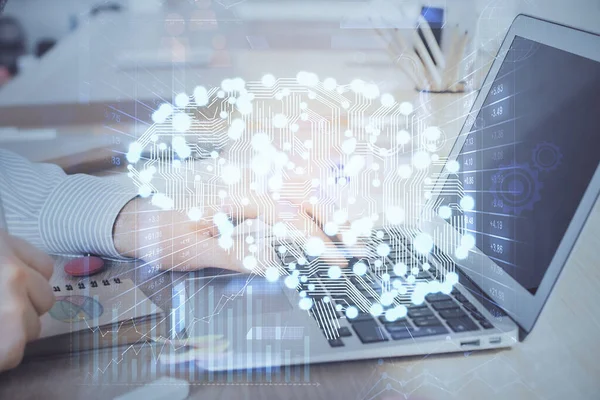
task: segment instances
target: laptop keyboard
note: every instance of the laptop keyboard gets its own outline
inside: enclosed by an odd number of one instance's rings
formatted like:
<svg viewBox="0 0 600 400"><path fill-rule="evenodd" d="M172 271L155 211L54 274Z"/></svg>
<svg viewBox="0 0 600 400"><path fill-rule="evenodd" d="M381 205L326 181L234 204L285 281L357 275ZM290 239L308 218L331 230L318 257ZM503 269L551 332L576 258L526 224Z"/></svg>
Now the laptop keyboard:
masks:
<svg viewBox="0 0 600 400"><path fill-rule="evenodd" d="M301 292L310 293L310 297L315 301L329 299L330 312L327 314L338 320L336 337L332 337L331 330L325 327L314 308L309 311L321 328L331 347L344 347L344 338L355 336L364 344L378 343L393 340L407 340L420 337L443 335L452 332L457 333L491 329L495 326L483 316L470 301L455 288L450 294L438 293L427 294L422 305L407 304L407 316L393 321L388 321L384 315L377 317L362 311L358 301L362 297L370 303L382 294L382 286L372 275L356 276L350 273L336 280L329 278L326 270L318 270L311 279L299 283L297 290ZM404 246L400 248L393 248L388 257L393 263L403 261L410 269L419 265L418 260L414 259L409 248ZM346 318L352 329L339 325L339 319L344 315L333 307L340 303L344 308L354 304L360 311L354 319ZM289 252L279 255L282 262L287 265L294 263L293 268L305 273L309 272L309 261L302 265L296 264L301 257L309 258L304 255L298 257ZM420 270L414 280L429 280L434 278L429 272ZM390 279L404 279L395 275L389 267ZM327 280L327 288L321 284L320 279ZM340 287L341 295L331 288ZM360 296L347 295L353 292L360 293ZM346 290L353 286L355 290ZM339 280L339 285L334 284Z"/></svg>

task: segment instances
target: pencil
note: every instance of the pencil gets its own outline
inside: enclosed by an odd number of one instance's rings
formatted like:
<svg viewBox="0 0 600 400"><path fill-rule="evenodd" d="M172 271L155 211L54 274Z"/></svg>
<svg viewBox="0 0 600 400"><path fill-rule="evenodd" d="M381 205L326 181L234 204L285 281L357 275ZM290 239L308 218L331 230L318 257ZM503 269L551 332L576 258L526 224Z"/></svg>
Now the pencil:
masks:
<svg viewBox="0 0 600 400"><path fill-rule="evenodd" d="M451 79L453 69L456 68L457 61L457 57L458 31L456 27L450 29L450 36L448 40L447 39L448 46L446 50L447 58L447 63L446 68L443 73L442 84L444 88L449 88L451 85L450 79Z"/></svg>
<svg viewBox="0 0 600 400"><path fill-rule="evenodd" d="M442 84L442 80L438 70L433 61L419 35L417 30L415 30L413 35L413 39L415 47L417 53L421 59L427 71L430 75L433 81L433 86L432 84L434 90L439 90Z"/></svg>
<svg viewBox="0 0 600 400"><path fill-rule="evenodd" d="M446 64L444 56L434 36L430 26L427 20L421 15L420 15L418 19L420 29L426 42L429 49L437 67L443 70L446 68Z"/></svg>

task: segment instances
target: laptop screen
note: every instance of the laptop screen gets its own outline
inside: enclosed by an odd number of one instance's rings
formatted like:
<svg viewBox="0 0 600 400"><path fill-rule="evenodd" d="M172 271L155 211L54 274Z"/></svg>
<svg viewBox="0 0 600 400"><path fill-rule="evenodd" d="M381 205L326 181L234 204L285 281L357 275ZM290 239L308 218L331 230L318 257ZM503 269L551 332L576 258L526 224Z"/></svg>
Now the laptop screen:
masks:
<svg viewBox="0 0 600 400"><path fill-rule="evenodd" d="M600 161L600 63L516 35L471 129L466 138L457 160L460 165L458 177L462 185L444 186L441 204L456 205L460 216L452 221L459 229L474 236L476 246L529 292L535 294Z"/></svg>

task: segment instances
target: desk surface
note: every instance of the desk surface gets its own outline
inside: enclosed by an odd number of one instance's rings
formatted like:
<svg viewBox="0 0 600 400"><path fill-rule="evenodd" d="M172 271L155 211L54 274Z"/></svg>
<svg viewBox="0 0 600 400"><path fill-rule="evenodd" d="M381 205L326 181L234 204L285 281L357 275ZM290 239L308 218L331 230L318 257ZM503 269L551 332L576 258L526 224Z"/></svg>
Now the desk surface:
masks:
<svg viewBox="0 0 600 400"><path fill-rule="evenodd" d="M464 353L407 358L392 358L310 366L309 382L275 383L261 382L249 383L235 379L229 384L225 375L214 375L212 382L208 376L199 377L191 385L191 398L256 399L260 398L313 399L463 399L467 398L480 399L597 399L600 392L600 364L597 359L600 354L600 345L597 339L600 321L597 305L600 301L600 270L596 268L597 250L600 245L600 207L596 206L534 330L526 340L510 350ZM146 350L135 354L131 351L125 353L126 362L111 364L96 382L90 380L89 371L94 371L97 366L84 356L77 358L61 358L30 362L0 376L0 398L36 399L43 393L45 398L71 398L106 399L131 391L135 387L122 379L124 366L136 359L137 365L152 368L153 352ZM142 279L146 282L142 288L147 291L153 280ZM157 371L158 375L178 375L167 371ZM141 377L138 385L152 379Z"/></svg>

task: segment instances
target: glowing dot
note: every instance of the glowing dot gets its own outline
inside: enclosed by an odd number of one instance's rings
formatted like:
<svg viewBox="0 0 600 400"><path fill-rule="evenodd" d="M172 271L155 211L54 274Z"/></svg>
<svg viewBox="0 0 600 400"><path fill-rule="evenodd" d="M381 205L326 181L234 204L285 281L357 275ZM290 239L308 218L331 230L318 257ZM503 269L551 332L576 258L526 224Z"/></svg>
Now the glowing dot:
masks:
<svg viewBox="0 0 600 400"><path fill-rule="evenodd" d="M372 304L369 311L371 312L369 313L375 317L376 317L380 316L383 312L383 308L381 304L377 303L373 303L375 304Z"/></svg>
<svg viewBox="0 0 600 400"><path fill-rule="evenodd" d="M277 128L283 128L287 125L288 121L288 118L283 114L279 113L274 116L272 120L273 126Z"/></svg>
<svg viewBox="0 0 600 400"><path fill-rule="evenodd" d="M228 185L232 185L239 182L241 178L241 172L240 168L235 165L229 165L225 166L222 170L222 178L224 183Z"/></svg>
<svg viewBox="0 0 600 400"><path fill-rule="evenodd" d="M430 158L429 154L425 151L417 151L413 156L412 162L416 169L424 169L428 167L431 161Z"/></svg>
<svg viewBox="0 0 600 400"><path fill-rule="evenodd" d="M367 271L367 265L361 262L356 262L353 267L353 271L356 275L361 276L365 275Z"/></svg>
<svg viewBox="0 0 600 400"><path fill-rule="evenodd" d="M219 115L221 117L219 118L226 119L228 117L229 113L226 111L221 111Z"/></svg>
<svg viewBox="0 0 600 400"><path fill-rule="evenodd" d="M347 101L343 101L341 104L342 108L347 109L350 107L350 103Z"/></svg>
<svg viewBox="0 0 600 400"><path fill-rule="evenodd" d="M324 233L328 235L329 236L333 236L337 234L339 230L339 229L338 225L334 222L328 222L324 225L323 229Z"/></svg>
<svg viewBox="0 0 600 400"><path fill-rule="evenodd" d="M332 279L337 279L341 277L342 273L341 268L338 266L331 266L328 270L328 276Z"/></svg>
<svg viewBox="0 0 600 400"><path fill-rule="evenodd" d="M352 137L353 135L352 131L350 130L346 130L344 133L345 137Z"/></svg>
<svg viewBox="0 0 600 400"><path fill-rule="evenodd" d="M260 176L267 175L271 169L271 161L269 158L262 156L254 156L251 162L251 168L255 174Z"/></svg>
<svg viewBox="0 0 600 400"><path fill-rule="evenodd" d="M173 148L176 152L179 157L183 159L190 157L191 153L191 149L187 144L184 137L182 136L174 136L172 142L172 146ZM178 161L180 160L176 160L174 161Z"/></svg>
<svg viewBox="0 0 600 400"><path fill-rule="evenodd" d="M438 214L441 218L446 219L447 219L451 218L452 214L452 211L450 207L446 206L440 206L438 210Z"/></svg>
<svg viewBox="0 0 600 400"><path fill-rule="evenodd" d="M395 294L391 292L386 292L381 295L381 304L384 306L388 306L392 304L394 300Z"/></svg>
<svg viewBox="0 0 600 400"><path fill-rule="evenodd" d="M458 283L459 279L458 274L454 272L448 272L445 277L445 281L452 285L454 285Z"/></svg>
<svg viewBox="0 0 600 400"><path fill-rule="evenodd" d="M413 240L413 244L416 251L422 254L429 254L433 247L433 240L431 236L425 233L419 233Z"/></svg>
<svg viewBox="0 0 600 400"><path fill-rule="evenodd" d="M184 108L189 104L189 98L187 94L183 93L179 93L175 98L175 103L177 107Z"/></svg>
<svg viewBox="0 0 600 400"><path fill-rule="evenodd" d="M302 71L301 71L297 74L296 78L299 84L306 86L313 87L319 82L318 77L316 74L308 72Z"/></svg>
<svg viewBox="0 0 600 400"><path fill-rule="evenodd" d="M315 196L311 196L309 199L310 204L315 205L318 203L318 198Z"/></svg>
<svg viewBox="0 0 600 400"><path fill-rule="evenodd" d="M307 297L303 297L299 302L299 305L300 309L304 310L308 310L312 307L313 303L312 299Z"/></svg>
<svg viewBox="0 0 600 400"><path fill-rule="evenodd" d="M366 162L364 157L357 155L353 155L350 159L344 168L344 172L346 176L356 176L364 167Z"/></svg>
<svg viewBox="0 0 600 400"><path fill-rule="evenodd" d="M372 185L375 187L379 187L381 185L381 181L379 179L375 179L372 181Z"/></svg>
<svg viewBox="0 0 600 400"><path fill-rule="evenodd" d="M397 318L404 318L407 314L407 307L403 305L398 305L400 306L394 307Z"/></svg>
<svg viewBox="0 0 600 400"><path fill-rule="evenodd" d="M399 110L401 114L407 116L413 113L414 112L414 108L411 102L401 102L399 106Z"/></svg>
<svg viewBox="0 0 600 400"><path fill-rule="evenodd" d="M271 74L267 74L263 76L261 80L262 85L268 88L269 88L273 87L276 83L276 78Z"/></svg>
<svg viewBox="0 0 600 400"><path fill-rule="evenodd" d="M402 165L398 167L397 173L401 178L406 179L410 178L410 177L412 174L412 168L408 165Z"/></svg>
<svg viewBox="0 0 600 400"><path fill-rule="evenodd" d="M457 259L462 260L466 259L468 256L468 254L469 250L463 247L458 247L455 252L455 255Z"/></svg>
<svg viewBox="0 0 600 400"><path fill-rule="evenodd" d="M398 225L404 222L405 217L404 210L401 208L396 206L392 206L387 209L387 210L385 215L388 222L393 225Z"/></svg>
<svg viewBox="0 0 600 400"><path fill-rule="evenodd" d="M456 173L458 172L460 168L460 164L456 160L452 160L447 163L446 168L450 173Z"/></svg>
<svg viewBox="0 0 600 400"><path fill-rule="evenodd" d="M374 264L375 268L379 268L382 267L383 263L380 259L378 259L374 261Z"/></svg>
<svg viewBox="0 0 600 400"><path fill-rule="evenodd" d="M172 121L172 125L174 130L180 132L186 132L191 126L191 119L189 115L185 113L176 113L173 117Z"/></svg>
<svg viewBox="0 0 600 400"><path fill-rule="evenodd" d="M358 310L355 306L351 306L347 308L345 312L347 318L349 319L353 319L357 317L358 315Z"/></svg>
<svg viewBox="0 0 600 400"><path fill-rule="evenodd" d="M390 107L394 105L395 104L395 100L393 96L394 95L388 94L390 93L386 93L381 96L381 102L384 107Z"/></svg>
<svg viewBox="0 0 600 400"><path fill-rule="evenodd" d="M387 273L385 273L381 275L381 280L384 282L388 282L390 279L390 275Z"/></svg>
<svg viewBox="0 0 600 400"><path fill-rule="evenodd" d="M240 96L236 101L236 107L239 112L243 115L245 115L249 114L253 111L253 107L250 98L247 96Z"/></svg>
<svg viewBox="0 0 600 400"><path fill-rule="evenodd" d="M152 189L149 185L143 184L145 185L141 185L138 190L138 194L143 198L149 197L152 193Z"/></svg>
<svg viewBox="0 0 600 400"><path fill-rule="evenodd" d="M422 269L425 271L429 271L427 270L431 269L431 265L428 263L426 262L422 264Z"/></svg>
<svg viewBox="0 0 600 400"><path fill-rule="evenodd" d="M249 235L249 236L246 237L246 243L250 244L254 243L255 240L254 237Z"/></svg>
<svg viewBox="0 0 600 400"><path fill-rule="evenodd" d="M294 289L298 286L299 282L298 278L297 277L293 275L290 275L285 278L284 282L287 288L288 287L290 289Z"/></svg>
<svg viewBox="0 0 600 400"><path fill-rule="evenodd" d="M208 104L209 100L208 93L205 87L201 86L197 86L194 90L193 94L195 101L198 106L204 106Z"/></svg>
<svg viewBox="0 0 600 400"><path fill-rule="evenodd" d="M346 154L351 154L355 151L357 143L357 142L356 138L352 138L345 140L342 144L342 151Z"/></svg>
<svg viewBox="0 0 600 400"><path fill-rule="evenodd" d="M257 261L256 257L252 256L246 256L243 260L243 264L245 268L249 270L253 270L257 265Z"/></svg>
<svg viewBox="0 0 600 400"><path fill-rule="evenodd" d="M365 87L365 82L362 80L358 79L354 79L350 84L350 88L353 92L358 93L362 93Z"/></svg>
<svg viewBox="0 0 600 400"><path fill-rule="evenodd" d="M334 222L340 225L345 223L347 221L348 217L348 215L346 211L341 209L339 209L335 211L334 210L333 217Z"/></svg>
<svg viewBox="0 0 600 400"><path fill-rule="evenodd" d="M270 282L276 282L279 278L279 272L277 268L273 267L270 267L266 269L265 274L266 279Z"/></svg>
<svg viewBox="0 0 600 400"><path fill-rule="evenodd" d="M203 210L197 207L193 207L188 210L188 214L187 214L191 221L198 221L202 218L203 214Z"/></svg>
<svg viewBox="0 0 600 400"><path fill-rule="evenodd" d="M378 86L374 84L366 84L362 92L364 97L368 99L374 99L379 96L380 92Z"/></svg>
<svg viewBox="0 0 600 400"><path fill-rule="evenodd" d="M470 196L464 196L460 201L460 205L463 210L473 210L475 205L475 203L474 199Z"/></svg>
<svg viewBox="0 0 600 400"><path fill-rule="evenodd" d="M471 249L475 247L475 237L471 235L465 235L461 237L461 247L463 247L467 249Z"/></svg>
<svg viewBox="0 0 600 400"><path fill-rule="evenodd" d="M336 80L334 78L328 77L323 82L323 86L325 90L333 90L336 88L337 84Z"/></svg>
<svg viewBox="0 0 600 400"><path fill-rule="evenodd" d="M136 141L137 142L132 142L129 146L128 152L126 156L128 162L132 163L136 163L141 158L141 154L143 149L141 144L140 143Z"/></svg>
<svg viewBox="0 0 600 400"><path fill-rule="evenodd" d="M382 257L386 257L390 252L390 247L389 245L385 243L382 243L378 245L376 249L377 254Z"/></svg>
<svg viewBox="0 0 600 400"><path fill-rule="evenodd" d="M241 119L234 119L231 123L229 128L228 131L228 135L232 140L236 140L240 139L245 129L245 124L243 120Z"/></svg>
<svg viewBox="0 0 600 400"><path fill-rule="evenodd" d="M419 269L418 267L415 267L411 268L411 274L413 275L417 275L419 273Z"/></svg>
<svg viewBox="0 0 600 400"><path fill-rule="evenodd" d="M252 146L255 151L260 152L264 150L266 148L271 146L271 140L269 136L265 133L256 133L252 138L251 142Z"/></svg>
<svg viewBox="0 0 600 400"><path fill-rule="evenodd" d="M307 241L305 245L306 254L313 257L317 257L321 255L325 250L325 245L324 241L320 238L316 237L310 237Z"/></svg>
<svg viewBox="0 0 600 400"><path fill-rule="evenodd" d="M220 98L224 98L226 94L225 93L223 90L219 90L217 93L217 97Z"/></svg>
<svg viewBox="0 0 600 400"><path fill-rule="evenodd" d="M397 314L396 310L393 308L389 309L385 312L385 317L386 321L391 322L396 321L398 317L397 317L396 313Z"/></svg>
<svg viewBox="0 0 600 400"><path fill-rule="evenodd" d="M233 239L229 236L221 236L218 240L218 245L225 250L226 250L230 249L233 245Z"/></svg>
<svg viewBox="0 0 600 400"><path fill-rule="evenodd" d="M440 138L441 134L441 130L437 127L433 126L429 127L428 127L424 130L423 134L427 140L432 141L436 141Z"/></svg>

